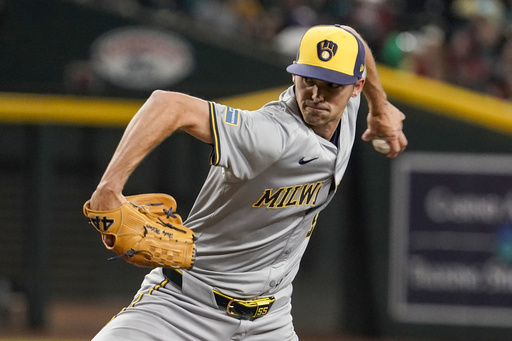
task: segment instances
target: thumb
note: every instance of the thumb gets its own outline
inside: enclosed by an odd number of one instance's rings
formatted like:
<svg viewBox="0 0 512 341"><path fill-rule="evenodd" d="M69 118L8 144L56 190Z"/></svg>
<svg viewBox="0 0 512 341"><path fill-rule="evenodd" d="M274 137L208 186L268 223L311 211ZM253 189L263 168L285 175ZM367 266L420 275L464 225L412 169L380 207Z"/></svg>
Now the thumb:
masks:
<svg viewBox="0 0 512 341"><path fill-rule="evenodd" d="M362 135L362 140L364 141L368 141L372 140L375 136L375 133L372 133L370 129L366 129L366 130Z"/></svg>

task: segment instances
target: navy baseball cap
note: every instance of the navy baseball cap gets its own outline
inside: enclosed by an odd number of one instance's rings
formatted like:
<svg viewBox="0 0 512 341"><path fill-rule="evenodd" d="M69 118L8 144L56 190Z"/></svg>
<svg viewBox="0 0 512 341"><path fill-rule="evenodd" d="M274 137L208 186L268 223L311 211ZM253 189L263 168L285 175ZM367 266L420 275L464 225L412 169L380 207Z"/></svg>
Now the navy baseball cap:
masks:
<svg viewBox="0 0 512 341"><path fill-rule="evenodd" d="M356 83L363 75L365 67L365 48L361 40L351 32L343 28L339 25L318 25L309 29L302 37L296 61L287 67L287 72L296 75L304 77L318 79L332 83L344 85Z"/></svg>

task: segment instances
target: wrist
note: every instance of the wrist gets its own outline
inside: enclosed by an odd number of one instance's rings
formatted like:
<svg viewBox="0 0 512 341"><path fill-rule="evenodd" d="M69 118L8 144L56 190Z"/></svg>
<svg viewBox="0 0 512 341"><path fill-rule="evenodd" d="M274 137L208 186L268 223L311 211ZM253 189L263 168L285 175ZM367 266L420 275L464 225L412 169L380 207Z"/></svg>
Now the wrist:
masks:
<svg viewBox="0 0 512 341"><path fill-rule="evenodd" d="M116 195L122 193L123 186L120 184L115 182L111 182L106 180L101 180L96 189L97 192L100 192L107 195Z"/></svg>
<svg viewBox="0 0 512 341"><path fill-rule="evenodd" d="M375 116L379 115L385 109L389 102L388 101L387 96L385 92L382 88L368 87L364 86L363 92L367 101L369 109L371 114Z"/></svg>
<svg viewBox="0 0 512 341"><path fill-rule="evenodd" d="M374 116L378 116L385 112L386 112L386 107L387 107L389 103L386 98L384 98L380 100L368 101L369 113L370 115Z"/></svg>

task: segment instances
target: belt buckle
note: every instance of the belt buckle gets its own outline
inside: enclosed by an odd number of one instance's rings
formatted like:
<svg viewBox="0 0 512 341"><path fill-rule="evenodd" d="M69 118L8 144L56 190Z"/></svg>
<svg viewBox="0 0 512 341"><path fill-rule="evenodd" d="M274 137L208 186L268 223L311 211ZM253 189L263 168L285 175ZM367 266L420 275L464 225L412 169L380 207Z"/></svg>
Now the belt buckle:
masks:
<svg viewBox="0 0 512 341"><path fill-rule="evenodd" d="M248 301L241 300L235 299L231 299L227 305L226 310L229 315L239 317L245 320L253 320L260 317L265 316L269 311L275 300L275 296L271 296ZM236 309L238 305L239 309Z"/></svg>
<svg viewBox="0 0 512 341"><path fill-rule="evenodd" d="M237 316L238 318L239 314L231 310L234 309L234 304L235 302L239 302L239 300L235 299L231 299L227 305L226 308L227 313L232 316Z"/></svg>

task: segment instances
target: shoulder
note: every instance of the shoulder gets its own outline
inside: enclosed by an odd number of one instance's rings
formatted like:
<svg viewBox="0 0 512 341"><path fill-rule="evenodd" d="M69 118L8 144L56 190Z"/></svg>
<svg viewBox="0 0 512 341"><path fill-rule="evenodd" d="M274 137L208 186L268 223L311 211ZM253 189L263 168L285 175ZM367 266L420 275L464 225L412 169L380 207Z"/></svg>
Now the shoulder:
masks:
<svg viewBox="0 0 512 341"><path fill-rule="evenodd" d="M247 129L255 133L267 132L267 134L280 132L285 135L293 135L293 132L302 126L305 127L296 104L293 88L291 87L283 92L277 100L266 103L261 108L254 110L244 110L213 102L210 102L213 117L217 122L217 124L225 124L242 129Z"/></svg>

